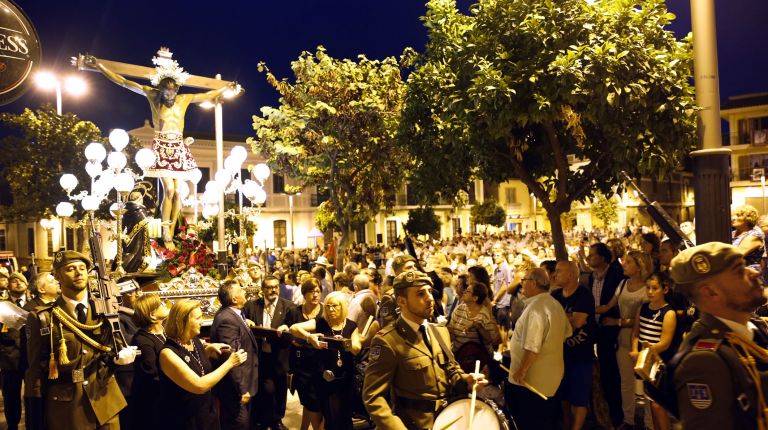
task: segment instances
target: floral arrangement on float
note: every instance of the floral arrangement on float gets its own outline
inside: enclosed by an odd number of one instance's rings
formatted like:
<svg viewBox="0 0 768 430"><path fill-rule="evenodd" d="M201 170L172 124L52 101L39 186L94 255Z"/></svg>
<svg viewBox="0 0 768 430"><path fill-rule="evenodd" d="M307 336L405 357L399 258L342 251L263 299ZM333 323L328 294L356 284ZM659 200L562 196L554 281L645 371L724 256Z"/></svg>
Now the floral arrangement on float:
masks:
<svg viewBox="0 0 768 430"><path fill-rule="evenodd" d="M156 240L152 240L152 246L163 261L158 265L156 270L161 279L168 280L174 278L181 277L190 272L216 279L222 278L216 268L216 258L214 253L200 240L195 232L191 231L187 232L187 226L178 226L179 233L173 239L175 249L168 249L159 245Z"/></svg>

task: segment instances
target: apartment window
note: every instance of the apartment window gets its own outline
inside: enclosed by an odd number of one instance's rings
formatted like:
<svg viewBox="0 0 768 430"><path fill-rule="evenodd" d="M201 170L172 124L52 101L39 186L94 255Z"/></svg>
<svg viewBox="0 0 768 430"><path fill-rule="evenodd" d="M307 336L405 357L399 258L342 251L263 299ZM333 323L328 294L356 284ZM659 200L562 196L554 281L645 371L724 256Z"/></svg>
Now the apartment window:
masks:
<svg viewBox="0 0 768 430"><path fill-rule="evenodd" d="M7 250L6 233L5 229L0 229L0 250Z"/></svg>
<svg viewBox="0 0 768 430"><path fill-rule="evenodd" d="M360 225L356 230L356 235L357 243L365 243L366 241L366 226L364 225Z"/></svg>
<svg viewBox="0 0 768 430"><path fill-rule="evenodd" d="M517 203L517 189L515 188L506 188L506 201L508 205Z"/></svg>
<svg viewBox="0 0 768 430"><path fill-rule="evenodd" d="M54 250L53 241L54 240L53 235L53 231L51 230L46 230L47 242L47 254L48 256L52 256L54 254Z"/></svg>
<svg viewBox="0 0 768 430"><path fill-rule="evenodd" d="M203 193L205 190L205 185L209 182L211 178L210 173L210 168L204 167L197 167L201 172L201 177L200 181L196 184L197 193ZM159 187L158 190L159 193Z"/></svg>
<svg viewBox="0 0 768 430"><path fill-rule="evenodd" d="M738 128L739 144L753 144L764 145L768 144L768 116L763 117L742 119L738 120Z"/></svg>
<svg viewBox="0 0 768 430"><path fill-rule="evenodd" d="M456 236L461 235L462 231L461 230L461 223L460 218L456 217L452 219L452 232L454 236Z"/></svg>
<svg viewBox="0 0 768 430"><path fill-rule="evenodd" d="M62 246L66 246L68 250L69 249L76 249L75 244L75 239L74 230L70 228L66 228L65 231L66 240L66 244L62 244Z"/></svg>
<svg viewBox="0 0 768 430"><path fill-rule="evenodd" d="M397 221L393 220L388 220L386 223L387 241L390 244L394 244L397 240Z"/></svg>
<svg viewBox="0 0 768 430"><path fill-rule="evenodd" d="M35 238L34 229L32 228L28 228L27 231L27 254L31 254L35 252Z"/></svg>
<svg viewBox="0 0 768 430"><path fill-rule="evenodd" d="M413 206L419 205L418 204L418 199L415 193L415 190L412 189L412 187L407 185L406 188L406 205Z"/></svg>
<svg viewBox="0 0 768 430"><path fill-rule="evenodd" d="M285 220L277 220L273 222L274 240L274 247L287 248L287 224Z"/></svg>
<svg viewBox="0 0 768 430"><path fill-rule="evenodd" d="M274 175L272 176L273 180L273 192L274 194L278 194L285 193L285 177L282 175Z"/></svg>

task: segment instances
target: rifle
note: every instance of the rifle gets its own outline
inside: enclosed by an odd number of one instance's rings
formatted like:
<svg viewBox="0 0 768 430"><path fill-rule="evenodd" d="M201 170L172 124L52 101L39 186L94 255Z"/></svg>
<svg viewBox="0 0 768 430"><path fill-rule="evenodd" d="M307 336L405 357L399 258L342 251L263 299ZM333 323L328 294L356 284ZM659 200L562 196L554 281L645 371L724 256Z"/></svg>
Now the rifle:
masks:
<svg viewBox="0 0 768 430"><path fill-rule="evenodd" d="M107 275L106 266L102 252L100 234L96 231L93 212L90 217L89 243L92 259L97 276L97 288L90 291L91 298L93 299L96 315L106 318L109 323L111 331L113 344L113 353L116 354L122 349L129 346L122 332L120 326L118 312L120 304L119 300L120 292L118 285Z"/></svg>
<svg viewBox="0 0 768 430"><path fill-rule="evenodd" d="M680 243L687 248L693 247L692 241L688 238L686 234L681 231L678 225L663 208L657 201L652 202L648 197L630 177L624 170L620 173L624 178L636 191L638 196L646 206L646 210L651 217L659 226L672 242Z"/></svg>

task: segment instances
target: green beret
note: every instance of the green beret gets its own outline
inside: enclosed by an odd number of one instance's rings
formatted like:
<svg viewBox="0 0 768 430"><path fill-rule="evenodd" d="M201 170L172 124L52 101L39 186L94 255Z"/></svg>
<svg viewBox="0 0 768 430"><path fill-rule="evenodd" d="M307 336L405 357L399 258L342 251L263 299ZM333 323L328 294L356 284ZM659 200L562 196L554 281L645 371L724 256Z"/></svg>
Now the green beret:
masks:
<svg viewBox="0 0 768 430"><path fill-rule="evenodd" d="M61 268L67 265L77 261L81 261L85 263L89 271L92 265L91 260L85 255L76 251L68 250L56 252L54 256L53 267L54 271L57 271Z"/></svg>
<svg viewBox="0 0 768 430"><path fill-rule="evenodd" d="M24 275L18 272L15 272L11 274L9 278L9 282L15 279L27 286L28 286L28 281Z"/></svg>
<svg viewBox="0 0 768 430"><path fill-rule="evenodd" d="M416 259L410 255L407 254L398 256L393 259L392 267L395 272L400 272L408 261L416 262Z"/></svg>
<svg viewBox="0 0 768 430"><path fill-rule="evenodd" d="M413 270L415 271L406 271L396 276L393 282L393 288L396 290L402 290L409 287L414 287L426 285L433 286L433 282L429 276L421 272Z"/></svg>
<svg viewBox="0 0 768 430"><path fill-rule="evenodd" d="M676 284L693 284L709 278L718 274L729 268L737 259L742 258L744 254L736 247L732 245L720 242L711 242L686 249L673 258L670 264L670 275Z"/></svg>

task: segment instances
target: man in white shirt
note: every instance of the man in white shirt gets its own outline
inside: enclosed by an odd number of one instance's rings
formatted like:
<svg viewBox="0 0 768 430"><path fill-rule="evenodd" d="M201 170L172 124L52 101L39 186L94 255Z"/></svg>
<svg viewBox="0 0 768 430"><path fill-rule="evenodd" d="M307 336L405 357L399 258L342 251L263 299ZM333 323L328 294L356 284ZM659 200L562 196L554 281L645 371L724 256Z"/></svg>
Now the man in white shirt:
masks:
<svg viewBox="0 0 768 430"><path fill-rule="evenodd" d="M525 297L526 307L518 321L509 343L511 360L509 377L505 389L505 401L519 429L553 429L555 425L553 418L556 414L556 403L551 398L556 393L564 374L563 346L565 339L571 336L572 328L561 305L549 293L549 279L545 269L535 268L527 271L522 281L522 290ZM534 390L549 398L545 400L533 392Z"/></svg>
<svg viewBox="0 0 768 430"><path fill-rule="evenodd" d="M353 285L355 292L350 301L347 319L354 321L357 325L359 333L362 334L369 317L376 315L377 308L375 295L369 287L370 283L368 276L364 274L358 274L353 279ZM360 339L365 347L375 333L369 333L366 339Z"/></svg>

